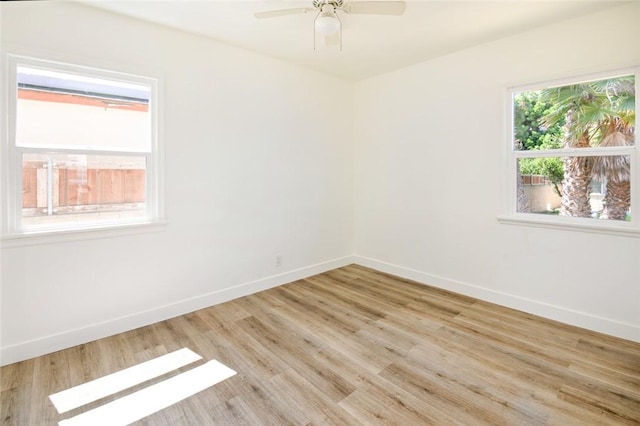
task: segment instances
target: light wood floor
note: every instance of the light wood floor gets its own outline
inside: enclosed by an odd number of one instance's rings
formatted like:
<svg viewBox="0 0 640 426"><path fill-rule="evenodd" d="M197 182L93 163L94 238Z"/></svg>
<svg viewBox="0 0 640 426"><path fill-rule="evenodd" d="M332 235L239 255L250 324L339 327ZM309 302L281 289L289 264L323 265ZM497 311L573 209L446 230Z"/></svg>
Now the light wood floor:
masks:
<svg viewBox="0 0 640 426"><path fill-rule="evenodd" d="M137 423L148 425L298 425L315 424L350 425L354 424L445 425L575 425L640 424L640 344L590 332L352 265L136 330L1 368L3 425L51 425L145 386L140 386L60 416L47 398L53 393L187 346L205 360L216 359L237 371L237 375L171 407L150 416Z"/></svg>

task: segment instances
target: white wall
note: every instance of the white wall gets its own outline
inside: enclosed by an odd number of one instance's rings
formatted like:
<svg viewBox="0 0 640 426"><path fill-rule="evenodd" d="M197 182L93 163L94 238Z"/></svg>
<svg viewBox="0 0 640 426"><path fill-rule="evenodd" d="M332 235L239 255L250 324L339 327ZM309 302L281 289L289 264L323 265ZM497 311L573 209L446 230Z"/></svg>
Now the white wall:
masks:
<svg viewBox="0 0 640 426"><path fill-rule="evenodd" d="M505 142L504 107L507 87L640 64L640 3L569 21L453 54L358 83L355 95L356 167L356 250L358 262L386 271L530 312L635 340L640 342L640 239L623 237L499 224L496 219L501 212L502 163Z"/></svg>
<svg viewBox="0 0 640 426"><path fill-rule="evenodd" d="M352 262L353 247L352 84L205 39L66 2L3 2L1 21L2 53L22 54L124 72L162 77L165 164L167 225L162 231L110 238L10 248L5 240L1 252L1 330L2 363L9 363L173 316ZM275 267L276 255L282 256L282 267ZM326 117L319 127L317 117Z"/></svg>

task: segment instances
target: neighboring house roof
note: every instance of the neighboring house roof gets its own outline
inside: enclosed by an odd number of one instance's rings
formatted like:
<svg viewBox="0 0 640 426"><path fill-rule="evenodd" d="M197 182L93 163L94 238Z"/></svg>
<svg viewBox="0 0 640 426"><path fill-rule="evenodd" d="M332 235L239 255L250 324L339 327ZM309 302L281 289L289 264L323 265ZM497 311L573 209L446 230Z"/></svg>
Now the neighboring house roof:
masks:
<svg viewBox="0 0 640 426"><path fill-rule="evenodd" d="M151 93L150 89L141 85L136 85L92 78L85 78L79 77L75 79L73 75L19 67L18 74L18 87L22 89L29 89L43 91L78 95L88 97L93 97L126 101L148 103Z"/></svg>

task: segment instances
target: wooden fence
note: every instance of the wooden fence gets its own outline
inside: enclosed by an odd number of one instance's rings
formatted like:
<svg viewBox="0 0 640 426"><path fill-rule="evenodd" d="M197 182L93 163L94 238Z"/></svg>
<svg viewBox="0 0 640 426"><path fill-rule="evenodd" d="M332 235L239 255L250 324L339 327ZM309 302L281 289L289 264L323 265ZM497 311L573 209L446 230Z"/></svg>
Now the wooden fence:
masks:
<svg viewBox="0 0 640 426"><path fill-rule="evenodd" d="M57 168L52 171L53 183L53 207L65 207L114 204L143 203L145 199L145 170L139 169L74 169ZM48 170L39 163L26 163L23 167L22 179L23 183L23 208L46 208L48 204L48 196L50 189L47 185L48 181Z"/></svg>

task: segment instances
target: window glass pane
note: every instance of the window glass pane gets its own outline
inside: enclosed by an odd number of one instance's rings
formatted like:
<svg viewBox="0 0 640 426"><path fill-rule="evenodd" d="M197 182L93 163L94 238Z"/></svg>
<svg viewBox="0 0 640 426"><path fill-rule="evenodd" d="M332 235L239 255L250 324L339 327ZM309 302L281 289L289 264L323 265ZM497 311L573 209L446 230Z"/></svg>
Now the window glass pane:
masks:
<svg viewBox="0 0 640 426"><path fill-rule="evenodd" d="M524 158L517 160L517 212L522 213L549 214L553 215L627 221L631 220L630 200L631 196L630 167L630 156L612 155L613 156Z"/></svg>
<svg viewBox="0 0 640 426"><path fill-rule="evenodd" d="M98 150L117 150L143 152L151 152L151 115L149 109L151 87L140 84L127 83L54 71L17 66L17 86L16 146L25 147L62 148Z"/></svg>
<svg viewBox="0 0 640 426"><path fill-rule="evenodd" d="M146 158L141 156L64 155L60 154L30 154L23 154L22 167L22 220L24 228L30 228L42 226L69 225L82 222L104 222L133 220L145 217Z"/></svg>
<svg viewBox="0 0 640 426"><path fill-rule="evenodd" d="M513 139L514 149L521 151L565 148L634 145L635 111L635 77L630 75L532 91L520 92L513 95L514 132Z"/></svg>

